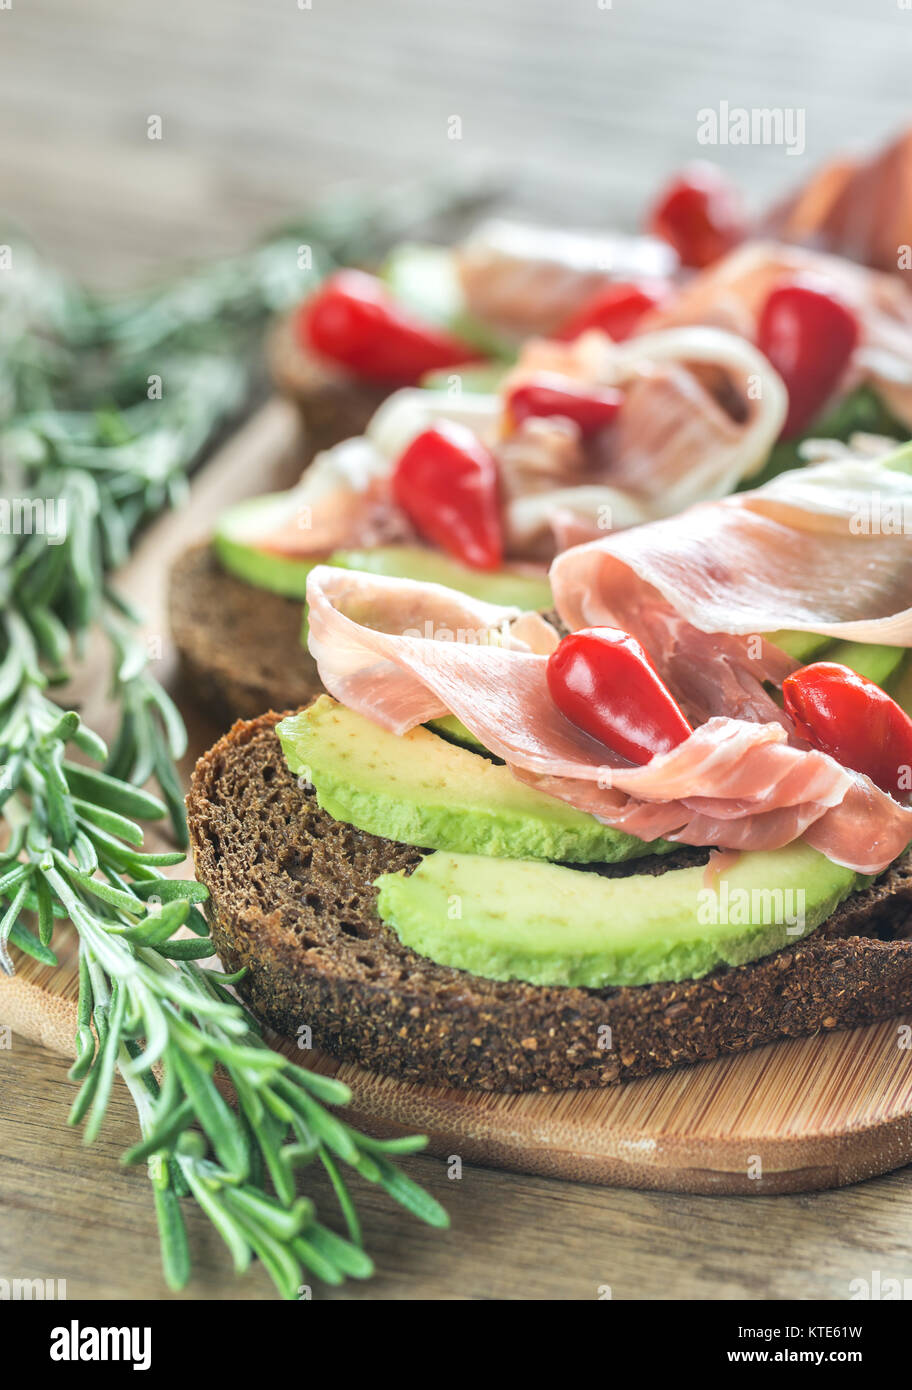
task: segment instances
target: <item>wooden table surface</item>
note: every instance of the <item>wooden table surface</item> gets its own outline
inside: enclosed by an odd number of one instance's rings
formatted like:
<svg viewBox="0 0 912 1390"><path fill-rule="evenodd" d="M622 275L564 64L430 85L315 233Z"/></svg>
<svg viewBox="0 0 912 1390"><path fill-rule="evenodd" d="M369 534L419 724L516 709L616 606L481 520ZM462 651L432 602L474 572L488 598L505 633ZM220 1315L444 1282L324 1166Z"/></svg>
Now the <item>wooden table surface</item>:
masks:
<svg viewBox="0 0 912 1390"><path fill-rule="evenodd" d="M13 0L0 8L0 219L24 229L49 256L101 286L132 283L185 259L231 251L343 179L387 181L429 171L487 172L509 181L506 206L557 221L632 226L659 179L684 160L709 154L731 169L758 208L841 146L872 145L907 121L912 12L893 0L768 0L762 5L731 4L731 0L500 0L383 0L163 0L156 5L108 0ZM609 1190L471 1169L452 1182L435 1160L418 1158L408 1165L451 1209L454 1229L443 1236L408 1221L369 1188L361 1194L367 1235L381 1272L374 1282L344 1289L343 1298L595 1298L606 1284L617 1298L846 1298L854 1278L912 1277L912 1174L906 1171L840 1191L798 1197L706 1198ZM70 1297L166 1297L145 1177L115 1162L135 1134L129 1098L117 1093L101 1140L89 1151L64 1123L72 1092L61 1060L16 1037L0 1059L0 1277L66 1278ZM806 114L807 152L794 158L772 145L702 149L696 142L697 112L725 99L733 106L798 108ZM236 1282L209 1227L190 1223L198 1271L186 1297L271 1298L262 1270ZM162 116L163 140L146 139L148 116ZM447 139L447 121L461 116L463 139Z"/></svg>
<svg viewBox="0 0 912 1390"><path fill-rule="evenodd" d="M511 182L510 203L556 221L633 224L661 178L685 160L709 153L742 180L752 203L759 207L829 154L852 143L870 145L908 120L912 14L896 0L688 0L322 0L23 0L0 6L0 220L13 219L59 260L101 283L130 282L183 256L206 256L239 247L340 179L388 181L426 172L488 170ZM804 110L807 152L797 157L776 146L730 146L709 151L696 143L697 112L725 100L732 106ZM148 116L162 117L162 140L147 139ZM462 119L462 140L448 140L448 119Z"/></svg>

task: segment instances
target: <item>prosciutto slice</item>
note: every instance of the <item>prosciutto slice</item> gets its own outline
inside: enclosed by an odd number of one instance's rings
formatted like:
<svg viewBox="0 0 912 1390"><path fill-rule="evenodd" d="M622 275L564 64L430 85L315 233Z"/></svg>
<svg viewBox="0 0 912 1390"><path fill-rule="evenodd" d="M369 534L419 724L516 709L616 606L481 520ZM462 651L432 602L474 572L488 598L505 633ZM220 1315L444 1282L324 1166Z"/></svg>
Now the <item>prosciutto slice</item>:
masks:
<svg viewBox="0 0 912 1390"><path fill-rule="evenodd" d="M513 547L527 549L555 517L568 529L588 529L591 535L676 513L697 500L724 496L762 467L780 431L787 410L784 383L763 355L743 338L708 328L688 328L655 333L618 344L596 331L568 344L539 340L528 344L503 390L542 373L555 373L591 386L618 386L625 396L614 428L606 432L599 457L587 465L555 422L529 421L526 431L496 446L510 498L506 512Z"/></svg>
<svg viewBox="0 0 912 1390"><path fill-rule="evenodd" d="M655 523L569 551L552 568L557 611L569 627L595 622L623 625L645 640L664 678L685 705L696 730L681 745L644 766L631 766L565 719L550 699L546 679L547 652L555 639L544 624L517 626L517 610L498 608L436 586L318 567L309 579L310 645L325 686L337 699L398 734L447 712L455 715L522 780L645 839L662 838L732 850L774 849L801 837L836 861L865 873L879 873L912 841L912 812L860 775L801 743L763 686L793 668L782 652L755 634L794 623L803 587L805 626L874 642L888 629L890 640L912 646L912 556L879 549L886 538L848 532L861 554L860 583L846 584L846 553L840 549L843 583L827 599L826 612L810 612L823 593L821 575L832 575L831 551L846 540L833 507L815 506L816 492L788 487L793 473L752 494L693 509L675 521ZM852 459L817 478L822 494L842 489L847 506L853 498ZM753 528L758 521L800 541L785 554L758 547ZM869 464L868 491L892 470ZM897 476L912 498L910 475Z"/></svg>
<svg viewBox="0 0 912 1390"><path fill-rule="evenodd" d="M650 524L570 551L553 562L551 580L558 610L569 627L610 624L626 628L661 653L670 644L658 640L657 625L687 624L705 634L751 635L785 628L815 632L856 641L912 646L912 450L904 449L888 460L867 462L851 456L786 473L759 488L709 504L698 504L679 517Z"/></svg>
<svg viewBox="0 0 912 1390"><path fill-rule="evenodd" d="M888 273L901 272L897 253L912 239L912 131L908 130L868 159L841 158L830 162L814 173L805 184L764 218L764 232L783 241L797 242L841 255Z"/></svg>
<svg viewBox="0 0 912 1390"><path fill-rule="evenodd" d="M819 283L828 283L854 311L861 327L861 338L839 392L844 392L866 382L876 389L891 411L912 431L912 294L897 276L871 270L835 255L774 242L753 242L742 246L693 279L670 304L645 316L638 329L646 333L687 325L712 325L754 340L759 314L772 288L797 276L811 276Z"/></svg>
<svg viewBox="0 0 912 1390"><path fill-rule="evenodd" d="M370 440L356 437L318 455L297 486L285 495L280 518L272 516L269 528L261 534L251 536L251 541L264 550L293 557L323 555L347 546L375 546L411 539L412 532L405 517L394 507L389 485L387 461Z"/></svg>
<svg viewBox="0 0 912 1390"><path fill-rule="evenodd" d="M503 388L545 369L594 386L619 385L626 395L617 420L593 453L584 448L576 424L560 417L530 419L505 435L503 399L494 395L408 389L393 393L374 415L363 438L348 440L319 455L288 499L287 515L256 541L263 549L294 556L320 556L340 548L364 548L413 538L410 526L393 501L390 479L397 460L416 436L443 419L470 428L496 454L500 471L508 559L547 562L567 544L673 513L699 499L725 495L763 465L781 427L786 407L785 387L766 359L750 344L727 333L689 327L617 344L602 333L588 333L571 345L540 340L530 344ZM738 406L737 419L709 386L719 381Z"/></svg>
<svg viewBox="0 0 912 1390"><path fill-rule="evenodd" d="M677 257L668 245L652 237L588 233L537 227L503 220L493 220L478 227L456 252L456 267L470 313L506 333L520 337L556 331L602 288L617 280L665 278L677 269Z"/></svg>

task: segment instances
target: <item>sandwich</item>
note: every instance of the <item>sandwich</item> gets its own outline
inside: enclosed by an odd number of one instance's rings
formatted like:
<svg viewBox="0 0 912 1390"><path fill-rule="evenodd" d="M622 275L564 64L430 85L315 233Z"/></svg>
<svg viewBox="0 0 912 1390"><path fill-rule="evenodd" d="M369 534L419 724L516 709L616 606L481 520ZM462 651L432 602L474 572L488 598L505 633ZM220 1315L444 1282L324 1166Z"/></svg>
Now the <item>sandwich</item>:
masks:
<svg viewBox="0 0 912 1390"><path fill-rule="evenodd" d="M808 428L843 439L863 429L891 435L891 385L904 382L908 368L893 376L890 356L908 363L909 296L902 273L908 259L906 179L912 136L906 132L870 160L839 157L759 222L746 217L738 192L713 164L688 165L661 190L645 218L645 234L582 233L497 220L481 224L463 243L451 248L406 243L395 248L376 277L343 270L284 318L273 334L270 355L274 381L301 408L315 451L360 433L387 393L403 385L438 384L457 370L475 389L491 387L529 336L572 339L596 327L618 341L666 322L708 322L731 326L732 311L749 337L759 327L762 347L779 346L778 369L789 366L795 335L809 319L815 353L798 351L798 401L787 421L786 438ZM813 292L834 298L835 305L813 300ZM820 415L824 403L846 408Z"/></svg>
<svg viewBox="0 0 912 1390"><path fill-rule="evenodd" d="M211 544L196 546L180 558L170 579L171 626L191 691L228 718L297 706L321 688L315 665L300 641L308 575L315 564L439 583L492 603L532 610L550 607L547 566L557 553L585 539L670 514L697 500L728 494L765 466L788 408L785 387L762 353L742 338L717 329L686 326L616 342L596 329L572 341L532 340L495 392L403 388L382 404L360 437L343 441L317 456L294 489L240 503L221 514Z"/></svg>
<svg viewBox="0 0 912 1390"><path fill-rule="evenodd" d="M678 258L669 246L654 237L580 233L497 220L479 225L462 244L451 248L407 243L395 247L376 276L357 270L340 270L277 324L270 341L270 367L277 388L299 406L313 453L361 433L383 399L398 387L438 383L457 369L467 389L487 389L514 359L521 341L533 335L574 337L594 326L618 339L628 334L638 317L666 297Z"/></svg>
<svg viewBox="0 0 912 1390"><path fill-rule="evenodd" d="M301 1035L342 1058L410 1081L503 1091L598 1086L824 1029L845 1028L898 1014L912 1001L912 804L912 445L877 458L839 457L787 473L758 487L564 550L550 567L553 613L525 613L432 584L319 565L308 575L309 645L327 693L295 712L238 723L197 764L187 802L191 841L219 953L255 1014L281 1033Z"/></svg>
<svg viewBox="0 0 912 1390"><path fill-rule="evenodd" d="M858 432L904 440L912 434L912 294L899 277L863 267L839 256L769 241L747 241L685 283L678 294L642 317L636 331L652 332L702 323L725 328L755 343L781 375L788 390L789 406L780 441L769 460L767 476L798 465L801 442L813 436L844 441Z"/></svg>

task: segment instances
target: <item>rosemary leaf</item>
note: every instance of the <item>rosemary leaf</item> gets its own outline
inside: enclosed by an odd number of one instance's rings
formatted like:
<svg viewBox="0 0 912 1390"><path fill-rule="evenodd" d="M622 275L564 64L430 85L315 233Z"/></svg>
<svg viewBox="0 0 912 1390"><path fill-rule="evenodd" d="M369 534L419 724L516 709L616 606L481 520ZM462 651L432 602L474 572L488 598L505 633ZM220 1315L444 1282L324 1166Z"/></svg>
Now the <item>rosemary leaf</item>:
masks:
<svg viewBox="0 0 912 1390"><path fill-rule="evenodd" d="M420 219L477 201L477 191L441 184L388 188L372 202L347 196L230 261L214 263L173 283L110 299L89 295L50 269L16 238L17 275L0 277L0 502L0 612L0 813L6 832L0 858L0 966L13 968L13 947L54 968L53 933L66 917L79 938L79 998L72 1080L81 1083L69 1115L90 1143L98 1134L119 1072L136 1106L140 1137L122 1161L148 1161L166 1281L178 1290L190 1275L190 1254L182 1202L195 1202L218 1230L239 1273L257 1256L284 1297L297 1298L307 1269L331 1283L372 1273L341 1165L380 1185L401 1205L435 1226L446 1222L440 1206L394 1167L389 1155L417 1148L421 1140L370 1141L330 1109L348 1101L347 1088L265 1048L257 1025L228 990L244 974L218 975L194 964L214 951L200 907L206 891L196 882L166 878L161 871L182 861L188 837L175 761L186 752L186 731L172 700L157 684L134 604L117 591L115 576L141 525L185 496L188 475L210 443L252 398L258 351L268 317L294 304L336 263L369 263ZM51 697L86 649L92 630L107 641L110 691L121 717L111 746ZM349 1241L317 1221L311 1201L296 1193L296 1172L316 1157L323 1162L341 1206ZM169 818L176 850L146 853L142 823ZM310 269L298 263L302 244L312 252ZM73 748L96 766L66 756ZM232 1081L236 1110L225 1098ZM33 912L37 934L22 919ZM193 937L174 936L185 923Z"/></svg>

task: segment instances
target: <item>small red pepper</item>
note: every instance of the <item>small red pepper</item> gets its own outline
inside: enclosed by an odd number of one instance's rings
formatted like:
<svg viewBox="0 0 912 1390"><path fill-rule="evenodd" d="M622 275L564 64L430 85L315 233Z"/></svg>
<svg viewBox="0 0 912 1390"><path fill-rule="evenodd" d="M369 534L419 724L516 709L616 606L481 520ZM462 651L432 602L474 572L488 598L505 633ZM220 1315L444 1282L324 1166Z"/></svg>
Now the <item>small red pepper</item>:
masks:
<svg viewBox="0 0 912 1390"><path fill-rule="evenodd" d="M633 763L646 764L654 755L672 750L692 733L691 727L638 641L620 628L599 627L575 631L564 638L547 661L547 687L556 706L575 725Z"/></svg>
<svg viewBox="0 0 912 1390"><path fill-rule="evenodd" d="M909 770L912 766L912 719L881 687L839 663L821 662L802 667L783 681L784 706L795 725L797 733L815 748L829 754L844 766L865 774L878 786L895 795L899 790L908 795Z"/></svg>
<svg viewBox="0 0 912 1390"><path fill-rule="evenodd" d="M572 341L588 330L599 330L607 334L615 341L621 341L631 336L641 318L649 311L666 302L672 294L672 287L664 281L638 282L615 282L600 290L572 316L553 336L560 341Z"/></svg>
<svg viewBox="0 0 912 1390"><path fill-rule="evenodd" d="M332 274L298 310L295 327L299 344L343 366L361 378L399 386L415 382L426 372L480 359L478 353L469 345L417 319L400 306L378 278L357 270L345 269Z"/></svg>
<svg viewBox="0 0 912 1390"><path fill-rule="evenodd" d="M516 426L529 417L561 416L575 422L583 436L591 435L612 423L623 401L623 393L614 387L596 388L583 387L571 378L555 374L541 373L518 384L508 392L505 402L507 417Z"/></svg>
<svg viewBox="0 0 912 1390"><path fill-rule="evenodd" d="M684 266L700 269L709 265L724 255L744 238L747 228L737 191L721 171L712 164L696 163L686 167L665 189L654 206L648 220L648 230L673 246Z"/></svg>
<svg viewBox="0 0 912 1390"><path fill-rule="evenodd" d="M803 432L812 422L833 392L846 369L859 339L859 325L854 313L822 281L818 283L808 277L794 280L774 288L767 298L758 320L757 345L782 377L788 390L789 406L781 437L787 438Z"/></svg>
<svg viewBox="0 0 912 1390"><path fill-rule="evenodd" d="M392 478L394 499L421 535L465 564L481 570L497 569L502 562L503 542L497 465L491 453L470 429L454 422L442 421L418 435L400 456Z"/></svg>

